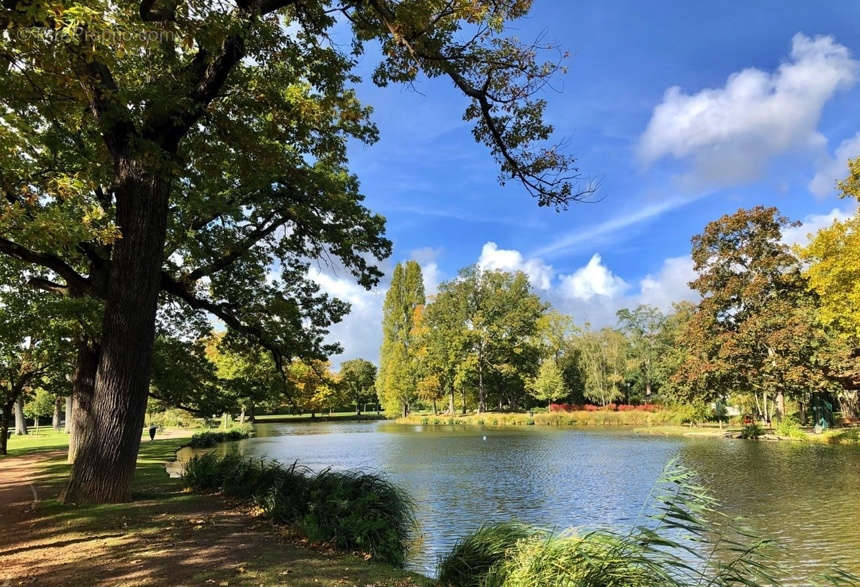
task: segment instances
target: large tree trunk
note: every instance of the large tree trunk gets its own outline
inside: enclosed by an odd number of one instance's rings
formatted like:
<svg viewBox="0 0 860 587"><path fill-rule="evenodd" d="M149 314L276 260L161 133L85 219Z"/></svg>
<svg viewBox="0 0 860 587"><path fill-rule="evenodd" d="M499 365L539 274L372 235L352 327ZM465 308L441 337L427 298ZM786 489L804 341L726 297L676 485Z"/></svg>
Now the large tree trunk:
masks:
<svg viewBox="0 0 860 587"><path fill-rule="evenodd" d="M15 402L14 405L15 431L16 435L27 435L28 433L27 427L23 410L24 403L23 398L19 396Z"/></svg>
<svg viewBox="0 0 860 587"><path fill-rule="evenodd" d="M63 397L57 396L54 403L54 408L52 422L52 426L55 431L59 432L61 427L61 417L62 411Z"/></svg>
<svg viewBox="0 0 860 587"><path fill-rule="evenodd" d="M782 391L777 393L775 401L776 411L779 420L784 419L785 415L785 400L784 395Z"/></svg>
<svg viewBox="0 0 860 587"><path fill-rule="evenodd" d="M71 401L67 403L67 429L70 435L67 459L68 463L74 463L80 443L81 435L93 426L92 419L94 388L99 359L99 349L91 346L86 341L78 341L75 372L73 379Z"/></svg>
<svg viewBox="0 0 860 587"><path fill-rule="evenodd" d="M161 267L166 228L169 172L145 174L140 164L134 160L120 158L117 164L116 210L121 236L114 244L102 328L101 349L93 398L92 425L79 435L80 443L69 481L62 498L66 503L111 503L129 500L144 421L148 392L158 294L161 286Z"/></svg>
<svg viewBox="0 0 860 587"><path fill-rule="evenodd" d="M0 455L4 455L7 454L7 444L9 433L9 428L13 418L13 408L15 401L7 402L2 406L2 413L0 413L0 434L3 434L0 438Z"/></svg>
<svg viewBox="0 0 860 587"><path fill-rule="evenodd" d="M449 404L448 413L453 416L455 413L455 391L453 385L450 388Z"/></svg>

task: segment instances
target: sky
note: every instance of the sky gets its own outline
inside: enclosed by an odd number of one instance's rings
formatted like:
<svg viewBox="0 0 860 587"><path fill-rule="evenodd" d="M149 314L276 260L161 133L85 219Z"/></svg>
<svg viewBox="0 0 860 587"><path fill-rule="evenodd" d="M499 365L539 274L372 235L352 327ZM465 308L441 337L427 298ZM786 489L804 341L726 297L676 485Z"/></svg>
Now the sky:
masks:
<svg viewBox="0 0 860 587"><path fill-rule="evenodd" d="M693 275L689 242L708 222L736 210L761 204L778 207L783 214L804 224L784 235L787 242L804 242L808 233L853 213L856 203L838 199L834 182L846 174L846 161L860 152L860 2L845 0L817 2L787 0L725 3L536 0L529 16L513 24L508 32L527 42L542 36L569 51L568 69L546 93L548 118L585 177L599 183L598 202L573 204L563 213L541 207L514 181L501 188L497 182L498 170L485 147L476 144L461 114L468 102L446 79L421 80L413 87L373 87L369 76L379 57L371 50L362 58L357 71L367 80L357 87L359 97L373 108L382 139L373 145L350 145L351 168L359 177L368 208L387 217L387 236L394 242L393 256L381 264L388 274L395 264L412 258L422 265L427 293L468 265L528 273L534 290L556 308L596 327L613 324L616 310L647 303L667 310L674 301L697 299L687 286ZM319 264L310 273L324 290L352 304L352 313L330 333L346 349L332 363L360 356L376 362L381 340L381 310L389 276L370 292L357 285L347 272Z"/></svg>

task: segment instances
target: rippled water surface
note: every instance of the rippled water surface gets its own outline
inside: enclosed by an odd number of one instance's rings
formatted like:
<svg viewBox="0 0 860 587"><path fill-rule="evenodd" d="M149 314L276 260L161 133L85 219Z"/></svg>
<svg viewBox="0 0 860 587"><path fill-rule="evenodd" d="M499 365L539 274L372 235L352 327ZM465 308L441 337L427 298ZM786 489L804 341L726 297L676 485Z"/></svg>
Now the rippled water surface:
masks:
<svg viewBox="0 0 860 587"><path fill-rule="evenodd" d="M698 473L702 482L723 505L723 511L732 516L743 515L753 529L787 547L778 555L782 566L801 584L839 558L842 566L860 575L860 449L843 447L714 439L692 440L634 436L626 433L536 429L491 429L405 426L381 422L355 423L258 424L257 437L238 443L235 448L247 455L264 456L287 462L297 461L316 469L328 467L380 471L410 492L416 502L425 540L409 561L412 568L431 575L438 556L448 550L458 538L486 522L516 519L546 527L566 528L571 526L629 528L641 516L642 508L666 463L675 456Z"/></svg>

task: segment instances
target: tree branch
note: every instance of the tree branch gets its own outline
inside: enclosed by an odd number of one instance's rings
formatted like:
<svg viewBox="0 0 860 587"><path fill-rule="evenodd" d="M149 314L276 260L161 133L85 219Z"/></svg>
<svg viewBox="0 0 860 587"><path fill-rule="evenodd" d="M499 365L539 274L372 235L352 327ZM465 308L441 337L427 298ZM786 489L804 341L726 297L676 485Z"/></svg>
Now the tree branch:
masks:
<svg viewBox="0 0 860 587"><path fill-rule="evenodd" d="M88 292L92 290L92 285L89 279L82 276L60 258L54 255L33 251L5 238L0 238L0 252L25 262L35 264L53 271L66 280L66 287L81 291Z"/></svg>
<svg viewBox="0 0 860 587"><path fill-rule="evenodd" d="M240 258L252 247L262 239L271 234L280 226L285 222L277 221L267 225L275 214L271 214L268 218L264 220L263 224L251 232L241 241L231 248L228 253L206 265L199 267L188 274L185 278L195 282L202 277L211 275L228 267Z"/></svg>

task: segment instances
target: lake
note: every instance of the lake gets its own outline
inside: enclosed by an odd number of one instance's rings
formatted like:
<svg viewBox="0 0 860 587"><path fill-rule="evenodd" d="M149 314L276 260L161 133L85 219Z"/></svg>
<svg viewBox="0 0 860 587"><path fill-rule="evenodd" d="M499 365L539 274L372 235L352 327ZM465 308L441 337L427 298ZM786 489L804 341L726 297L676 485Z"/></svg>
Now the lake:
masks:
<svg viewBox="0 0 860 587"><path fill-rule="evenodd" d="M668 461L675 458L697 473L700 481L722 504L722 511L731 516L742 516L758 534L777 540L785 549L777 554L781 564L800 585L838 559L843 567L860 575L860 448L800 443L651 437L622 432L535 428L521 429L488 429L472 427L410 426L378 422L257 424L257 436L225 449L288 463L296 461L312 468L357 469L380 472L408 491L416 502L424 540L409 559L409 568L432 575L439 555L448 552L457 539L484 523L514 519L559 530L574 527L626 529L642 521L643 507Z"/></svg>

